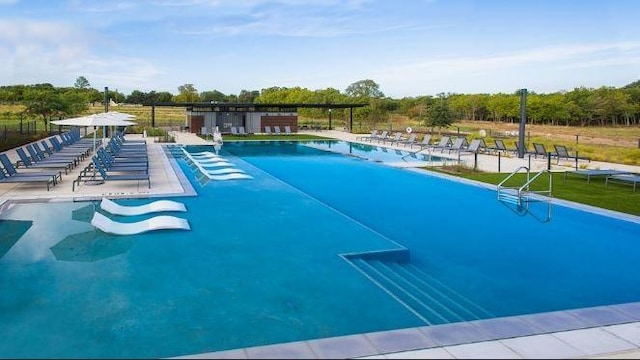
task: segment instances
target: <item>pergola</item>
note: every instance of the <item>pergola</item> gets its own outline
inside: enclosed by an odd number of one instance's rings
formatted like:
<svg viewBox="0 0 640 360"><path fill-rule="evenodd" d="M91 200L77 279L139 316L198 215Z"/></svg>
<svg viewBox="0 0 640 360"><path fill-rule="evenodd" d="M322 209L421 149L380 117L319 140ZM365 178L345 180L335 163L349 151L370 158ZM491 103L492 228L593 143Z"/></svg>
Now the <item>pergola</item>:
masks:
<svg viewBox="0 0 640 360"><path fill-rule="evenodd" d="M143 104L143 106L152 106L151 117L151 125L155 128L155 107L183 107L188 111L192 111L196 109L200 111L221 112L296 112L300 108L311 108L328 109L329 117L329 128L331 128L331 109L349 109L349 131L352 131L353 125L353 109L370 105L366 103L359 104L351 103L318 103L314 104L310 103L223 103L211 101L212 102L163 102L147 104Z"/></svg>

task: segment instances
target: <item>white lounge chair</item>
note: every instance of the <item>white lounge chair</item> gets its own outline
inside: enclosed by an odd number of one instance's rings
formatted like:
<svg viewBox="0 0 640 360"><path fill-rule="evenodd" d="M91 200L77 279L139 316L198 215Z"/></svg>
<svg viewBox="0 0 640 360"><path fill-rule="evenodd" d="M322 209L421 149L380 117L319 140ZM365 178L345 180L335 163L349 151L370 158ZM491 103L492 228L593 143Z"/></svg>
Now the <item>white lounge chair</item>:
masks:
<svg viewBox="0 0 640 360"><path fill-rule="evenodd" d="M158 216L137 222L131 223L123 223L114 221L99 212L95 212L90 224L104 232L119 235L130 235L142 233L150 231L165 229L173 229L190 230L190 225L186 219L165 215Z"/></svg>
<svg viewBox="0 0 640 360"><path fill-rule="evenodd" d="M220 168L222 169L209 170L208 168L206 172L211 175L222 175L234 173L246 173L242 170L237 168Z"/></svg>
<svg viewBox="0 0 640 360"><path fill-rule="evenodd" d="M220 175L212 174L207 171L203 172L209 179L214 180L220 181L229 180L253 179L253 177L243 172L244 173L232 173Z"/></svg>
<svg viewBox="0 0 640 360"><path fill-rule="evenodd" d="M158 200L147 204L136 206L125 206L118 204L107 198L103 197L100 206L104 210L112 214L117 215L131 216L152 213L156 212L177 211L183 212L187 211L185 205L182 203L169 200Z"/></svg>

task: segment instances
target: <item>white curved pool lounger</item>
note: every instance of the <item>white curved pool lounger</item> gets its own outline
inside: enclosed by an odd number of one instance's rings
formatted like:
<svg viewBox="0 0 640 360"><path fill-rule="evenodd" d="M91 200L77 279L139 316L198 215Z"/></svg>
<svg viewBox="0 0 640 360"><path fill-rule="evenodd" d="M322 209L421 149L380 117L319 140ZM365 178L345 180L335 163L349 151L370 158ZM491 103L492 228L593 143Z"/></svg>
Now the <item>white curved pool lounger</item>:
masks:
<svg viewBox="0 0 640 360"><path fill-rule="evenodd" d="M253 177L244 173L234 173L222 175L218 175L206 173L204 174L210 179L219 181L226 180L234 180L249 179L253 179Z"/></svg>
<svg viewBox="0 0 640 360"><path fill-rule="evenodd" d="M206 172L211 175L220 175L236 173L246 173L242 170L237 168L224 168L212 170L206 169L205 165Z"/></svg>
<svg viewBox="0 0 640 360"><path fill-rule="evenodd" d="M190 230L190 226L187 220L185 219L172 216L162 215L145 220L133 223L123 223L114 221L98 212L95 212L90 224L106 233L121 235L130 235L164 229L173 229Z"/></svg>
<svg viewBox="0 0 640 360"><path fill-rule="evenodd" d="M169 200L158 200L147 204L135 206L123 206L103 197L99 207L112 214L119 215L129 216L146 214L155 212L178 211L183 212L187 211L185 205L181 203Z"/></svg>
<svg viewBox="0 0 640 360"><path fill-rule="evenodd" d="M214 157L221 157L221 156L216 154L213 152L207 151L203 151L205 152L202 152L188 153L193 156L197 156Z"/></svg>
<svg viewBox="0 0 640 360"><path fill-rule="evenodd" d="M203 166L224 166L235 167L235 164L229 162L225 160L201 160L193 159L192 161L199 164Z"/></svg>

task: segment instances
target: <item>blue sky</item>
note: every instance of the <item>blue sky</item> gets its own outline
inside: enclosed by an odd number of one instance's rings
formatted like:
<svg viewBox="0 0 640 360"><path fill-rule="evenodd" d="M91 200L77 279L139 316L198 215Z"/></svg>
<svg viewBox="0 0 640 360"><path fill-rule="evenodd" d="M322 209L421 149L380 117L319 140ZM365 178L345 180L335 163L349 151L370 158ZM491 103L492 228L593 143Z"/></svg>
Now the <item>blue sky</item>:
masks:
<svg viewBox="0 0 640 360"><path fill-rule="evenodd" d="M105 87L127 94L134 90L178 92L178 86L190 83L199 91L217 90L227 94L237 94L242 90L259 90L275 86L306 88L312 90L333 88L343 91L352 83L366 79L374 80L386 96L397 98L448 93L510 93L522 87L542 94L581 87L621 86L640 79L640 0L537 0L533 1L467 0L245 0L117 0L101 1L79 0L0 0L0 85L51 83L56 86L72 86L78 76L85 76L93 87L101 90Z"/></svg>

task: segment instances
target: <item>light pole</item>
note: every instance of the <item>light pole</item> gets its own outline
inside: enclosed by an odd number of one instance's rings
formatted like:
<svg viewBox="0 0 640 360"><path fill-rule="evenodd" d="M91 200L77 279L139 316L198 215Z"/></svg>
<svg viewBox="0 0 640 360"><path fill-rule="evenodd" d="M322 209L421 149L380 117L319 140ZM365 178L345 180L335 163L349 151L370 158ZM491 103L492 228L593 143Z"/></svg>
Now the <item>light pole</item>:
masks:
<svg viewBox="0 0 640 360"><path fill-rule="evenodd" d="M329 130L331 130L332 126L332 109L330 108L329 107L328 112L329 126Z"/></svg>

